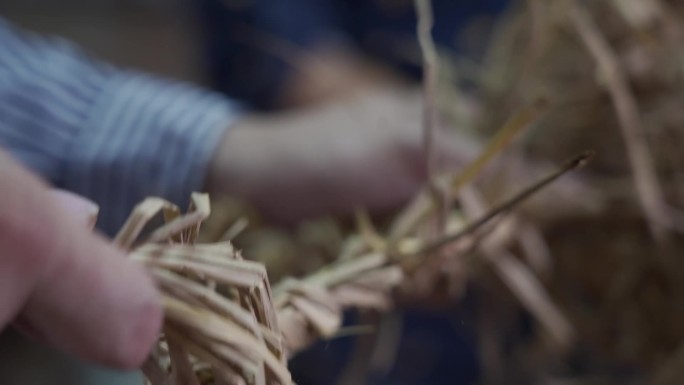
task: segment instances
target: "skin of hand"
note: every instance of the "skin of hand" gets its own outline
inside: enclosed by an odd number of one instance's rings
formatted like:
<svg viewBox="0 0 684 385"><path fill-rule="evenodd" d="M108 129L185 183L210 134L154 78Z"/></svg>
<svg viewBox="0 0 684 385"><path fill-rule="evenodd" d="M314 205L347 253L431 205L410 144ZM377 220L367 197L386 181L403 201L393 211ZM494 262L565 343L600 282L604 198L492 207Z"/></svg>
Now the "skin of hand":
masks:
<svg viewBox="0 0 684 385"><path fill-rule="evenodd" d="M6 154L0 151L0 218L0 327L5 328L12 324L31 337L86 361L114 369L131 370L139 367L148 355L160 332L162 317L160 295L149 277L140 266L127 259L126 255L92 230L98 209L93 203L65 191L51 190L45 183L23 168Z"/></svg>
<svg viewBox="0 0 684 385"><path fill-rule="evenodd" d="M371 88L396 85L407 85L411 83L401 75L387 66L375 61L346 45L333 41L325 40L306 50L292 55L293 68L286 77L277 98L279 107L284 108L295 108L316 105L347 96L351 94Z"/></svg>
<svg viewBox="0 0 684 385"><path fill-rule="evenodd" d="M382 87L360 92L319 105L267 115L248 117L228 129L210 168L207 189L212 194L228 194L242 198L253 204L272 220L286 223L321 215L347 215L357 208L365 208L374 213L394 209L409 200L425 183L425 169L422 142L422 105L420 92L413 89L396 87ZM447 130L439 129L444 134L436 140L444 169L458 169L477 155L478 146L464 138L447 138Z"/></svg>

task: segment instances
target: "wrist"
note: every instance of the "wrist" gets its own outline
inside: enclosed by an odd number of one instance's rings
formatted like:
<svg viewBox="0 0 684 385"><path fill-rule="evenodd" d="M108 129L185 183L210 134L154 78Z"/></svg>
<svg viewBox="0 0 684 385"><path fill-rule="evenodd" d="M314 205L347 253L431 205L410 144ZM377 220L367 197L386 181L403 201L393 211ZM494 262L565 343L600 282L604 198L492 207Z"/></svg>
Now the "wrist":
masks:
<svg viewBox="0 0 684 385"><path fill-rule="evenodd" d="M219 144L210 164L206 184L206 191L211 194L222 195L229 195L256 203L260 200L268 185L279 178L278 173L286 164L283 154L287 145L287 134L278 128L271 117L259 115L249 115L242 118L227 129Z"/></svg>

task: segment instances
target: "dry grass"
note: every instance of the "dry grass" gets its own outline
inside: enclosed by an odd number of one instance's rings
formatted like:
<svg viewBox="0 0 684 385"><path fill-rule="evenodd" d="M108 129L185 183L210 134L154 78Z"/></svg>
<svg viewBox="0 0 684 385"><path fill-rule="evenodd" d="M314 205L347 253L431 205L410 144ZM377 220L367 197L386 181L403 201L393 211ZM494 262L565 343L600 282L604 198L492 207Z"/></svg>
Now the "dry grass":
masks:
<svg viewBox="0 0 684 385"><path fill-rule="evenodd" d="M677 234L669 249L648 239L634 246L646 227L658 241L681 228L681 218L673 206L684 207L678 162L684 158L655 144L681 144L682 102L682 55L674 55L682 37L678 15L684 15L684 9L675 2L612 0L581 5L573 1L528 1L529 9L519 11L503 24L488 65L478 79L487 92L485 110L501 112L481 117L483 132L506 121L472 163L458 173L439 173L433 145L435 105L443 106L434 89L439 70L430 38L429 2L416 1L422 7L420 33L428 76L425 88L426 163L430 170L424 191L386 225L378 226L363 211L358 213L356 227L350 232L317 233L313 238L327 239L316 246L327 254L313 267L292 271L306 264L306 255L294 246L293 259L278 268L277 275L286 277L271 289L266 270L279 257L266 258L266 265L244 260L229 241L255 230L242 213L211 222L208 197L195 193L189 212L181 216L178 207L154 198L140 204L116 240L157 279L166 299L167 321L158 347L144 369L151 384L290 384L286 360L319 340L360 331L342 328L342 312L351 308L390 313L399 300L427 300L445 285L450 301L459 296L466 280L477 280L491 289L481 335L488 380L507 378L507 374L528 371L528 380L563 381L548 372L557 362L553 353L579 346L596 354L582 358L596 371L598 358L642 368L655 383L668 384L681 373L683 328L674 319L682 314L673 250L677 251ZM576 158L558 171L496 205L493 197L510 196L511 181L482 183L482 172L524 132L522 143L536 159L557 161L557 155L598 147L599 156L592 181L605 188L600 198L620 202L621 214L606 210L591 218L579 218L554 198L519 215L511 213L536 192L585 163L586 157ZM509 361L496 337L500 333L512 300L533 315L543 333L530 346L518 347L516 358ZM167 223L142 240L138 239L147 222L161 211ZM397 336L382 339L375 351L391 350ZM534 214L556 213L555 223L538 223ZM201 223L208 219L209 230L204 243L198 243ZM636 218L637 226L625 233L626 222ZM590 201L592 197L572 193L577 201ZM379 335L395 335L377 323ZM471 267L478 261L485 267L484 273ZM257 243L269 243L266 236L255 238ZM570 376L577 384L590 381ZM608 181L602 174L620 175ZM624 252L626 243L637 249ZM605 383L616 383L608 375Z"/></svg>
<svg viewBox="0 0 684 385"><path fill-rule="evenodd" d="M276 384L287 385L292 383L286 363L287 358L266 272L262 265L244 260L229 243L194 244L201 222L211 213L208 195L194 194L187 214L181 215L178 207L159 199L151 198L138 205L116 239L118 245L129 250L132 259L144 264L163 292L166 318L162 339L143 371L152 385L173 384L199 384L203 378L217 379L217 383L244 384ZM159 213L163 213L166 224L155 230L141 243L136 242L146 224Z"/></svg>
<svg viewBox="0 0 684 385"><path fill-rule="evenodd" d="M562 316L547 299L542 286L535 283L534 274L525 266L503 254L502 245L510 236L510 230L497 235L498 226L492 222L516 207L519 203L569 171L586 164L587 156L582 156L488 212L480 206L473 215L478 218L469 225L452 216L452 223L457 222L454 230L435 240L420 237L412 232L392 246L367 219L360 218L361 237L369 240L354 252L302 279L288 278L272 290L263 264L244 260L229 242L196 243L201 224L211 214L209 198L206 194L193 194L189 210L183 215L177 206L158 198L149 198L137 206L115 239L116 244L129 252L132 259L144 265L163 292L166 320L159 344L142 370L151 385L206 384L230 384L287 385L293 383L287 368L287 358L318 340L331 338L341 333L343 310L352 308L388 311L392 308L394 290L400 285L412 287L418 271L424 271L435 251L449 249L449 253L440 253L439 257L459 258L485 240L483 247L492 253L489 260L522 302L531 308L559 343L567 343L572 331ZM150 230L150 222L161 214L166 223Z"/></svg>
<svg viewBox="0 0 684 385"><path fill-rule="evenodd" d="M681 356L684 328L673 320L682 316L681 259L677 257L682 246L680 211L684 204L681 173L684 118L681 107L684 100L684 62L681 50L684 9L681 2L662 0L543 1L529 0L527 6L513 12L501 23L486 65L476 78L485 90L483 110L509 112L541 94L549 96L552 102L546 116L523 139L521 145L531 157L541 161L588 147L596 149L599 156L587 176L591 184L599 188L605 207L595 215L581 219L569 216L541 229L554 256L555 270L546 285L555 301L577 328L584 355L581 361L587 370L602 374L604 383L624 383L624 378L610 372L605 365L627 366L640 373L647 383L669 383L663 379L682 375ZM493 114L480 120L481 131L489 136L501 115ZM586 383L578 373L574 381ZM540 366L537 356L530 365Z"/></svg>

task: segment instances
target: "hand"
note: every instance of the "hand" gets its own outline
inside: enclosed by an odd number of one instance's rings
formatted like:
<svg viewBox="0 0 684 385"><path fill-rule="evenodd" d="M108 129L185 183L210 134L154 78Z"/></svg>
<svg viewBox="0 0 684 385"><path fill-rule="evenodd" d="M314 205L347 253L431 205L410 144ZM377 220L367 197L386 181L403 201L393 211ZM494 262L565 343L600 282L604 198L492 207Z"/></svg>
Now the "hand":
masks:
<svg viewBox="0 0 684 385"><path fill-rule="evenodd" d="M408 80L390 67L371 60L367 56L348 46L335 41L326 40L298 53L292 53L292 62L296 64L285 78L276 99L278 108L290 108L316 105L343 97L375 87L382 87L395 85L408 84Z"/></svg>
<svg viewBox="0 0 684 385"><path fill-rule="evenodd" d="M207 189L212 195L229 194L248 200L273 219L286 222L319 215L332 214L349 214L354 208L362 207L375 211L393 209L404 203L424 185L425 177L422 147L422 104L419 92L397 88L385 88L370 92L357 93L343 100L308 109L298 110L266 116L249 117L229 129L215 157L210 170ZM456 170L476 156L479 146L465 137L438 140L439 150L443 157L443 167Z"/></svg>
<svg viewBox="0 0 684 385"><path fill-rule="evenodd" d="M14 322L17 327L31 336L85 360L112 368L125 370L139 367L156 341L162 318L159 295L148 276L122 253L91 231L97 211L95 205L67 192L50 190L39 180L19 166L5 154L0 152L0 227L0 329Z"/></svg>

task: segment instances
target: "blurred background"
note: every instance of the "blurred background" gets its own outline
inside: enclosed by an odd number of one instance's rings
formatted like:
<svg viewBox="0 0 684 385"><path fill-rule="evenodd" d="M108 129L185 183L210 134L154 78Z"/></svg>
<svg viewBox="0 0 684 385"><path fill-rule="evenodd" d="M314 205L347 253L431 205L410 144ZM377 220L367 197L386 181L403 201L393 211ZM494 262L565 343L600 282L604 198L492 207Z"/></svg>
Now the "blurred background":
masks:
<svg viewBox="0 0 684 385"><path fill-rule="evenodd" d="M468 259L431 268L422 279L435 284L398 298L399 308L393 313L350 312L348 322L376 325L375 336L353 336L320 343L293 359L293 376L300 385L334 384L412 385L469 384L680 384L684 375L684 299L682 292L681 232L684 228L681 142L684 124L684 22L684 4L676 0L524 1L445 1L435 1L435 37L442 61L438 90L440 111L455 130L486 141L512 116L542 96L551 101L547 111L476 184L486 204L510 195L539 175L538 171L589 148L600 154L589 170L523 207L499 248L474 251ZM66 37L108 62L214 88L259 110L295 108L344 94L350 88L387 82L415 82L421 79L421 58L414 35L416 20L412 1L300 1L2 0L0 14L28 29ZM224 196L215 205L218 216L208 223L205 240L220 240L243 218L249 218L249 226L232 239L249 257L266 263L273 281L289 276L302 276L336 259L355 230L344 218L315 218L285 229L267 222L253 207ZM338 64L320 71L308 51ZM100 384L122 383L114 380L95 376ZM567 324L573 337L564 335Z"/></svg>
<svg viewBox="0 0 684 385"><path fill-rule="evenodd" d="M106 0L74 0L58 1L36 0L27 1L9 0L0 3L0 11L4 17L28 29L43 33L62 36L78 44L83 48L106 61L122 66L135 68L167 76L200 83L204 79L201 63L202 50L199 41L198 19L193 15L190 1Z"/></svg>

